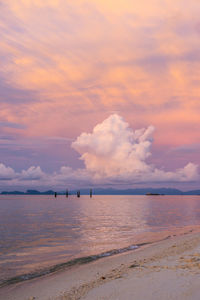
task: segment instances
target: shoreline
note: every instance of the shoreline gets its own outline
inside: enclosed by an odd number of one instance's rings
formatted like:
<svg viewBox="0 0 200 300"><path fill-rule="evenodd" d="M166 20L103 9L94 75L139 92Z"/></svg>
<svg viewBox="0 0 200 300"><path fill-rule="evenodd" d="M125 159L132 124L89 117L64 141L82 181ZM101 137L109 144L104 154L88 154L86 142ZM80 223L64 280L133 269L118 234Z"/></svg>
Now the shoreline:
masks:
<svg viewBox="0 0 200 300"><path fill-rule="evenodd" d="M19 275L14 277L9 278L5 280L0 283L0 288L13 284L22 282L34 279L50 274L52 274L59 271L65 270L70 267L74 267L78 265L87 264L97 260L115 255L124 253L126 252L135 250L145 245L149 244L151 243L141 243L143 244L135 245L131 245L124 248L114 249L98 254L76 258L73 259L68 261L53 265L47 268L42 269L39 271L37 271Z"/></svg>
<svg viewBox="0 0 200 300"><path fill-rule="evenodd" d="M104 252L80 257L72 258L71 260L60 262L56 264L50 265L47 267L42 268L33 270L28 273L24 273L8 278L4 280L0 280L0 288L9 285L15 284L45 276L60 271L65 270L68 268L72 268L76 266L93 262L106 257L111 257L111 256L125 253L129 251L134 251L139 248L153 244L153 243L167 239L172 235L172 230L163 230L165 231L153 232L146 232L140 233L135 236L135 244L129 245L124 246L126 247L121 248L117 248L108 250ZM196 229L200 231L200 226L197 225L196 227L192 226L186 226L179 229L177 228L173 230L173 236L181 235L183 231L187 230L187 233Z"/></svg>
<svg viewBox="0 0 200 300"><path fill-rule="evenodd" d="M194 264L196 259L195 272L200 273L200 226L187 226L173 231L153 232L145 233L140 235L137 240L140 247L131 251L127 251L122 253L118 252L111 256L105 256L89 262L84 262L62 268L59 268L53 272L43 276L17 283L10 284L0 288L0 300L19 300L39 299L43 300L54 299L58 300L63 299L72 300L83 299L114 299L108 292L113 290L112 285L116 285L116 281L123 281L123 285L127 283L125 278L134 270L134 277L137 273L142 281L142 272L147 269L153 274L157 274L160 265L146 268L144 265L160 259L173 258L174 254L178 255L178 253L182 254L199 246L198 255L194 256ZM165 270L169 270L169 266L167 263L164 269L158 272ZM122 300L130 298L128 298L116 298ZM109 290L105 292L107 285ZM108 293L108 298L107 297L104 293ZM131 288L126 289L130 292Z"/></svg>

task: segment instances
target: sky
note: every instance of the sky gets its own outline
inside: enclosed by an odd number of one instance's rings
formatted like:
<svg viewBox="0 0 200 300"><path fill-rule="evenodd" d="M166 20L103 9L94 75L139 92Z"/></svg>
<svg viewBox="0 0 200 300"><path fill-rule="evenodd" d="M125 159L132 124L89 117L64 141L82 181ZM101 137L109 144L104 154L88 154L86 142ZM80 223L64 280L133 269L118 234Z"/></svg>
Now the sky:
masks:
<svg viewBox="0 0 200 300"><path fill-rule="evenodd" d="M35 188L42 190L49 188L59 189L85 187L111 187L118 188L152 186L177 187L183 190L200 188L200 129L200 5L199 0L148 0L133 1L123 0L78 0L74 1L58 0L0 0L0 190Z"/></svg>

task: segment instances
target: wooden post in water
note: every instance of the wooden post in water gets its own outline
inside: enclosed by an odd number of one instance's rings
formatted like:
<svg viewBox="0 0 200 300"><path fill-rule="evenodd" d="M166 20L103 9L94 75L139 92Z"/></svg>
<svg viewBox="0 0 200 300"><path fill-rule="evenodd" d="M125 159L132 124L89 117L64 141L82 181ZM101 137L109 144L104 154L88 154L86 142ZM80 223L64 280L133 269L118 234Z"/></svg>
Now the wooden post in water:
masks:
<svg viewBox="0 0 200 300"><path fill-rule="evenodd" d="M57 196L57 192L54 193L55 199Z"/></svg>
<svg viewBox="0 0 200 300"><path fill-rule="evenodd" d="M78 190L77 193L77 197L80 197L80 190Z"/></svg>
<svg viewBox="0 0 200 300"><path fill-rule="evenodd" d="M90 189L90 198L92 198L92 189Z"/></svg>
<svg viewBox="0 0 200 300"><path fill-rule="evenodd" d="M67 188L66 193L66 197L68 198L69 193Z"/></svg>

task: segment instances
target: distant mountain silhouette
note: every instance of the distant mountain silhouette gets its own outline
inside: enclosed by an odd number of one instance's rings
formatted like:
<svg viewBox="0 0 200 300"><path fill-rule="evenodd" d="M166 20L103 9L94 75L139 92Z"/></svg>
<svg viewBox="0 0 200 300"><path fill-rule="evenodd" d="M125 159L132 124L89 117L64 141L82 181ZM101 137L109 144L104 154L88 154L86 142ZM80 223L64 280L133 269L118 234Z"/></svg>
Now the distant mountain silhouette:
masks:
<svg viewBox="0 0 200 300"><path fill-rule="evenodd" d="M168 188L149 188L127 189L123 189L121 190L109 188L105 189L101 188L95 188L97 189L93 189L93 194L96 195L147 195L145 194L152 195L158 195L156 194L165 195L200 195L200 190L192 190L184 192L180 190L176 189ZM54 195L56 191L50 190L43 192L41 192L37 190L27 190L26 192L16 191L2 191L1 194L4 195ZM81 195L88 195L90 194L90 190L89 188L87 189L81 189L80 192ZM77 190L71 190L70 192L69 190L69 195L71 194L72 195L77 194ZM57 195L65 195L66 191L60 191L62 192L57 192Z"/></svg>
<svg viewBox="0 0 200 300"><path fill-rule="evenodd" d="M43 192L42 192L35 190L27 190L26 192L16 191L4 191L0 193L3 195L54 195L55 193L54 191L50 190Z"/></svg>

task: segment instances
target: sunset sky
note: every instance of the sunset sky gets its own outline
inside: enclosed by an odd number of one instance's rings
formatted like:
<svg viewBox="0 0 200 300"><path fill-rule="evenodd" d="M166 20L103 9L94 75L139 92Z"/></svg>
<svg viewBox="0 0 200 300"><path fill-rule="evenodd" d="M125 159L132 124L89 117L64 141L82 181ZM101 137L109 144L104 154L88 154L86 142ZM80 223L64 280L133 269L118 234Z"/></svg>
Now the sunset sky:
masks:
<svg viewBox="0 0 200 300"><path fill-rule="evenodd" d="M117 188L151 186L175 187L185 189L200 188L200 18L200 0L142 0L138 1L118 0L77 0L73 1L59 0L0 0L0 165L0 190L35 188L42 190L50 187L60 189L67 188L97 186Z"/></svg>

